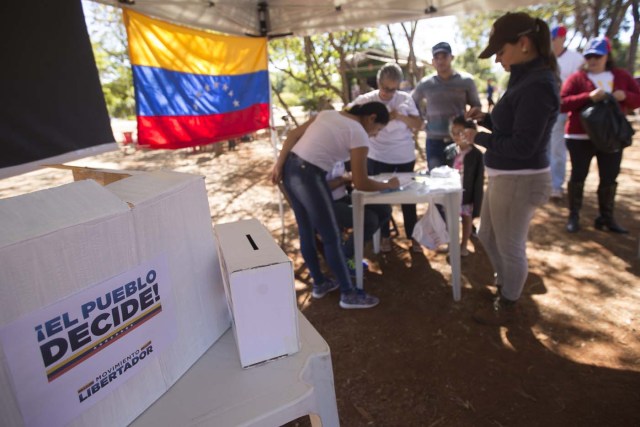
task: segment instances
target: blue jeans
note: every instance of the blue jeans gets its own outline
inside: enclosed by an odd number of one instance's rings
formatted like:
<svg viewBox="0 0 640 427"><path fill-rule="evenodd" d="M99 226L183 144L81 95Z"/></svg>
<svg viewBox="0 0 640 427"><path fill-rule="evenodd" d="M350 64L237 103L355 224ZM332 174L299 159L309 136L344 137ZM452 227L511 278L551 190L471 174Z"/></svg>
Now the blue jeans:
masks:
<svg viewBox="0 0 640 427"><path fill-rule="evenodd" d="M378 161L371 159L367 159L369 175L375 175L383 173L400 172L414 172L415 161L402 164L391 164ZM415 204L404 204L401 205L403 213L404 225L407 238L411 238L413 230L417 221L417 213ZM381 224L381 237L390 237L390 231L389 220ZM389 218L390 220L390 208L389 210Z"/></svg>
<svg viewBox="0 0 640 427"><path fill-rule="evenodd" d="M429 170L433 169L440 166L446 165L445 151L445 147L452 142L443 138L435 139L437 138L426 138L426 151L427 163Z"/></svg>
<svg viewBox="0 0 640 427"><path fill-rule="evenodd" d="M551 177L552 190L558 191L562 189L565 179L566 172L567 150L564 137L564 130L567 117L566 113L559 114L556 122L551 132L550 141L548 152L550 161Z"/></svg>
<svg viewBox="0 0 640 427"><path fill-rule="evenodd" d="M303 160L294 153L290 153L287 158L283 170L283 182L297 221L300 241L300 250L315 284L320 285L327 281L321 270L315 242L315 235L316 231L321 235L325 258L340 285L341 293L350 293L353 289L346 262L341 246L341 236L337 221L334 214L332 196L326 180L326 171Z"/></svg>

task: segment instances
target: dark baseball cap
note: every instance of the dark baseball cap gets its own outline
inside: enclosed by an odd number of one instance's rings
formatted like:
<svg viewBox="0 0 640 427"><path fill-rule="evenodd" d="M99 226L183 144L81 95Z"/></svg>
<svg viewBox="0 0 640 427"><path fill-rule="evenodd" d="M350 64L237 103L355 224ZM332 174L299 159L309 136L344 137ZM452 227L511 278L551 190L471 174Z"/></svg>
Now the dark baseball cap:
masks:
<svg viewBox="0 0 640 427"><path fill-rule="evenodd" d="M513 43L518 40L521 36L538 31L538 25L536 19L522 12L516 13L507 13L496 20L493 25L490 35L488 46L480 53L479 58L488 58L496 53L507 43Z"/></svg>
<svg viewBox="0 0 640 427"><path fill-rule="evenodd" d="M438 53L445 52L450 55L452 54L452 50L450 45L446 42L440 42L438 43L432 47L432 55L434 56Z"/></svg>

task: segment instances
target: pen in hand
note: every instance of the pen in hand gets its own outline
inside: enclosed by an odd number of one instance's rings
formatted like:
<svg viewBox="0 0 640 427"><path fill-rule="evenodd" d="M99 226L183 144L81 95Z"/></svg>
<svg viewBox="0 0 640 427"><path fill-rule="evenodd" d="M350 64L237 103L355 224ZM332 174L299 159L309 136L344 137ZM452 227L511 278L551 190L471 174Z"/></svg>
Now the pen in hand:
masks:
<svg viewBox="0 0 640 427"><path fill-rule="evenodd" d="M397 175L396 171L393 171L392 174L391 178L387 181L391 185L389 189L389 190L400 189L400 182L396 175Z"/></svg>

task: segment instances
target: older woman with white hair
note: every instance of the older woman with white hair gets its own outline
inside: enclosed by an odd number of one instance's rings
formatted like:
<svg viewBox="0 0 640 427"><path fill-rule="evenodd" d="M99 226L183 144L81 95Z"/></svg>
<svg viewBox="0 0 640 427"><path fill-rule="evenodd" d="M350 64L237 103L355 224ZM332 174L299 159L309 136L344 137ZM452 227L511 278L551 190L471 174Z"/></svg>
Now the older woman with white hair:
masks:
<svg viewBox="0 0 640 427"><path fill-rule="evenodd" d="M355 99L351 105L360 105L370 102L380 102L386 106L390 113L390 123L376 135L370 138L370 147L368 155L368 170L371 175L396 172L413 172L416 160L415 151L414 132L422 128L423 123L418 110L410 94L399 90L403 79L402 69L396 63L385 64L378 72L377 77L378 89L359 96ZM416 204L404 204L402 208L406 235L410 239L417 220ZM381 225L381 250L388 253L391 249L390 230L388 221ZM411 247L414 252L423 252L420 244L412 239Z"/></svg>

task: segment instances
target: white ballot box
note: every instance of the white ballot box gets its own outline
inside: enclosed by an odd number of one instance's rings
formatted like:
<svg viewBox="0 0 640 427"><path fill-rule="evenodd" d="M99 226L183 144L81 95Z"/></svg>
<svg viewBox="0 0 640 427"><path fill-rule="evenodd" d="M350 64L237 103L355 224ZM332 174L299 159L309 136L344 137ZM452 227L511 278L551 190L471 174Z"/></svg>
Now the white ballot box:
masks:
<svg viewBox="0 0 640 427"><path fill-rule="evenodd" d="M214 227L227 300L232 316L232 323L242 367L247 367L298 352L300 348L295 291L292 262L277 245L270 234L258 220L251 219L236 222L216 225Z"/></svg>

